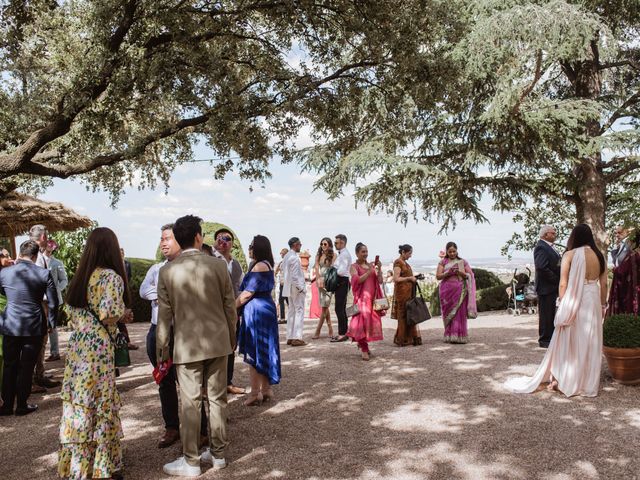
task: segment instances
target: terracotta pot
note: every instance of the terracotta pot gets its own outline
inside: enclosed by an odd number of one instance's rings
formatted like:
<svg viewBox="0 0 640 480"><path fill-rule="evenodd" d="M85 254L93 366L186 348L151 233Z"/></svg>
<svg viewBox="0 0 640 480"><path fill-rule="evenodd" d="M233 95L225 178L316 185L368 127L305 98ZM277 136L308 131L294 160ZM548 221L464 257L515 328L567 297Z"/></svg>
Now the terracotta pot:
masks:
<svg viewBox="0 0 640 480"><path fill-rule="evenodd" d="M299 254L300 260L301 260L301 264L303 271L307 271L309 266L311 254L307 251L303 251L303 252Z"/></svg>
<svg viewBox="0 0 640 480"><path fill-rule="evenodd" d="M640 384L640 348L615 348L603 346L603 352L607 361L609 370L614 380L620 383L629 385Z"/></svg>

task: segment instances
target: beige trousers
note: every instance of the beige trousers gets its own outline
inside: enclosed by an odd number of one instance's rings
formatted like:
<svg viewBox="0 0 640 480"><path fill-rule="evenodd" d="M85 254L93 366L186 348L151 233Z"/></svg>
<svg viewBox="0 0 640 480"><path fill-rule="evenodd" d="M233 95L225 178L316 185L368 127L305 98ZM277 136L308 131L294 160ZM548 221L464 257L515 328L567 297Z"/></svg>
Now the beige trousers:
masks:
<svg viewBox="0 0 640 480"><path fill-rule="evenodd" d="M200 465L199 445L201 417L202 387L206 388L209 405L209 438L211 452L215 458L224 458L224 451L228 443L226 426L227 418L227 356L190 363L176 365L177 378L179 383L181 404L180 423L180 434L185 458L190 465L195 466Z"/></svg>

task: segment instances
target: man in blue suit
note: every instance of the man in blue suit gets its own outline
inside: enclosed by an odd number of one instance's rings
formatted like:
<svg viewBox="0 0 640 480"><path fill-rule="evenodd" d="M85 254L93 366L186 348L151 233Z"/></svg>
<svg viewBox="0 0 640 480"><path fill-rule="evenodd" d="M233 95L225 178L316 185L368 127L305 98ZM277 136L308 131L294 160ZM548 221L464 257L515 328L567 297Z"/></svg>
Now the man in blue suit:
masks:
<svg viewBox="0 0 640 480"><path fill-rule="evenodd" d="M0 318L0 332L3 336L4 366L4 375L2 385L2 397L5 405L0 409L0 415L10 415L14 413L14 403L16 415L25 415L37 411L37 405L29 405L27 401L31 390L34 368L48 327L53 328L56 324L58 301L57 291L50 271L35 264L39 253L39 244L29 239L20 246L19 261L13 266L0 270L0 293L7 297L7 305ZM46 294L48 309L48 320L45 316L43 300Z"/></svg>
<svg viewBox="0 0 640 480"><path fill-rule="evenodd" d="M556 310L556 303L558 296L560 277L560 266L561 256L555 249L553 245L556 240L556 231L554 227L547 225L543 225L540 231L540 238L534 250L535 274L535 286L538 297L539 329L539 346L546 349L549 345L554 329L554 321Z"/></svg>

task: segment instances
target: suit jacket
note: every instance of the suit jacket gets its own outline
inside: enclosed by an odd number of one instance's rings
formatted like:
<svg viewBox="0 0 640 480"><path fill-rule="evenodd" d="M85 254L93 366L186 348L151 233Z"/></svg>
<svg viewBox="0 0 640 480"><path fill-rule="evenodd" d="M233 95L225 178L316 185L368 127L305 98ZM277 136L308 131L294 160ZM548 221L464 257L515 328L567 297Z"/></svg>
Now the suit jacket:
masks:
<svg viewBox="0 0 640 480"><path fill-rule="evenodd" d="M51 256L48 260L48 268L52 275L52 277L58 293L58 300L60 306L63 302L63 292L68 285L68 279L65 268L62 262L55 257Z"/></svg>
<svg viewBox="0 0 640 480"><path fill-rule="evenodd" d="M7 297L7 305L0 318L0 333L9 336L38 336L45 335L47 331L47 320L51 328L56 327L57 312L59 304L57 291L50 271L28 261L20 261L14 265L0 270L0 293ZM45 295L48 306L48 319L45 319L43 304L43 299Z"/></svg>
<svg viewBox="0 0 640 480"><path fill-rule="evenodd" d="M630 253L630 248L625 238L619 245L612 249L611 254L612 260L614 267L618 267Z"/></svg>
<svg viewBox="0 0 640 480"><path fill-rule="evenodd" d="M540 295L558 294L560 278L560 263L561 257L548 243L543 240L539 240L534 250L535 276L535 282L536 292Z"/></svg>
<svg viewBox="0 0 640 480"><path fill-rule="evenodd" d="M156 353L159 361L167 360L170 355L169 346L172 322L174 335L173 362L177 364L186 364L229 355L235 343L237 315L231 280L225 262L194 250L187 250L160 269L157 288L158 316Z"/></svg>
<svg viewBox="0 0 640 480"><path fill-rule="evenodd" d="M304 273L301 266L301 261L296 251L290 250L285 256L282 262L282 270L284 274L284 283L282 296L286 297L290 297L297 293L304 292L306 287Z"/></svg>
<svg viewBox="0 0 640 480"><path fill-rule="evenodd" d="M231 266L229 269L229 265L224 257L217 250L213 249L214 257L218 258L224 261L227 266L231 279L235 298L239 297L240 291L240 286L242 282L243 277L243 273L242 268L239 262L233 257L231 261Z"/></svg>

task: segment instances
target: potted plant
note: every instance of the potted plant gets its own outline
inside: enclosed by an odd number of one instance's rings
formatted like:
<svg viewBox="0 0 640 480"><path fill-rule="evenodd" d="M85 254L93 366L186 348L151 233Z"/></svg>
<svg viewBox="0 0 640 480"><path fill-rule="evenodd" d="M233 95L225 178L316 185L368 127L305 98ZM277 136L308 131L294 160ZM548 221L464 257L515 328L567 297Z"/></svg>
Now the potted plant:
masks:
<svg viewBox="0 0 640 480"><path fill-rule="evenodd" d="M627 314L619 314L607 318L603 326L603 350L608 366L610 372L614 380L620 383L627 384L640 384L640 316Z"/></svg>

